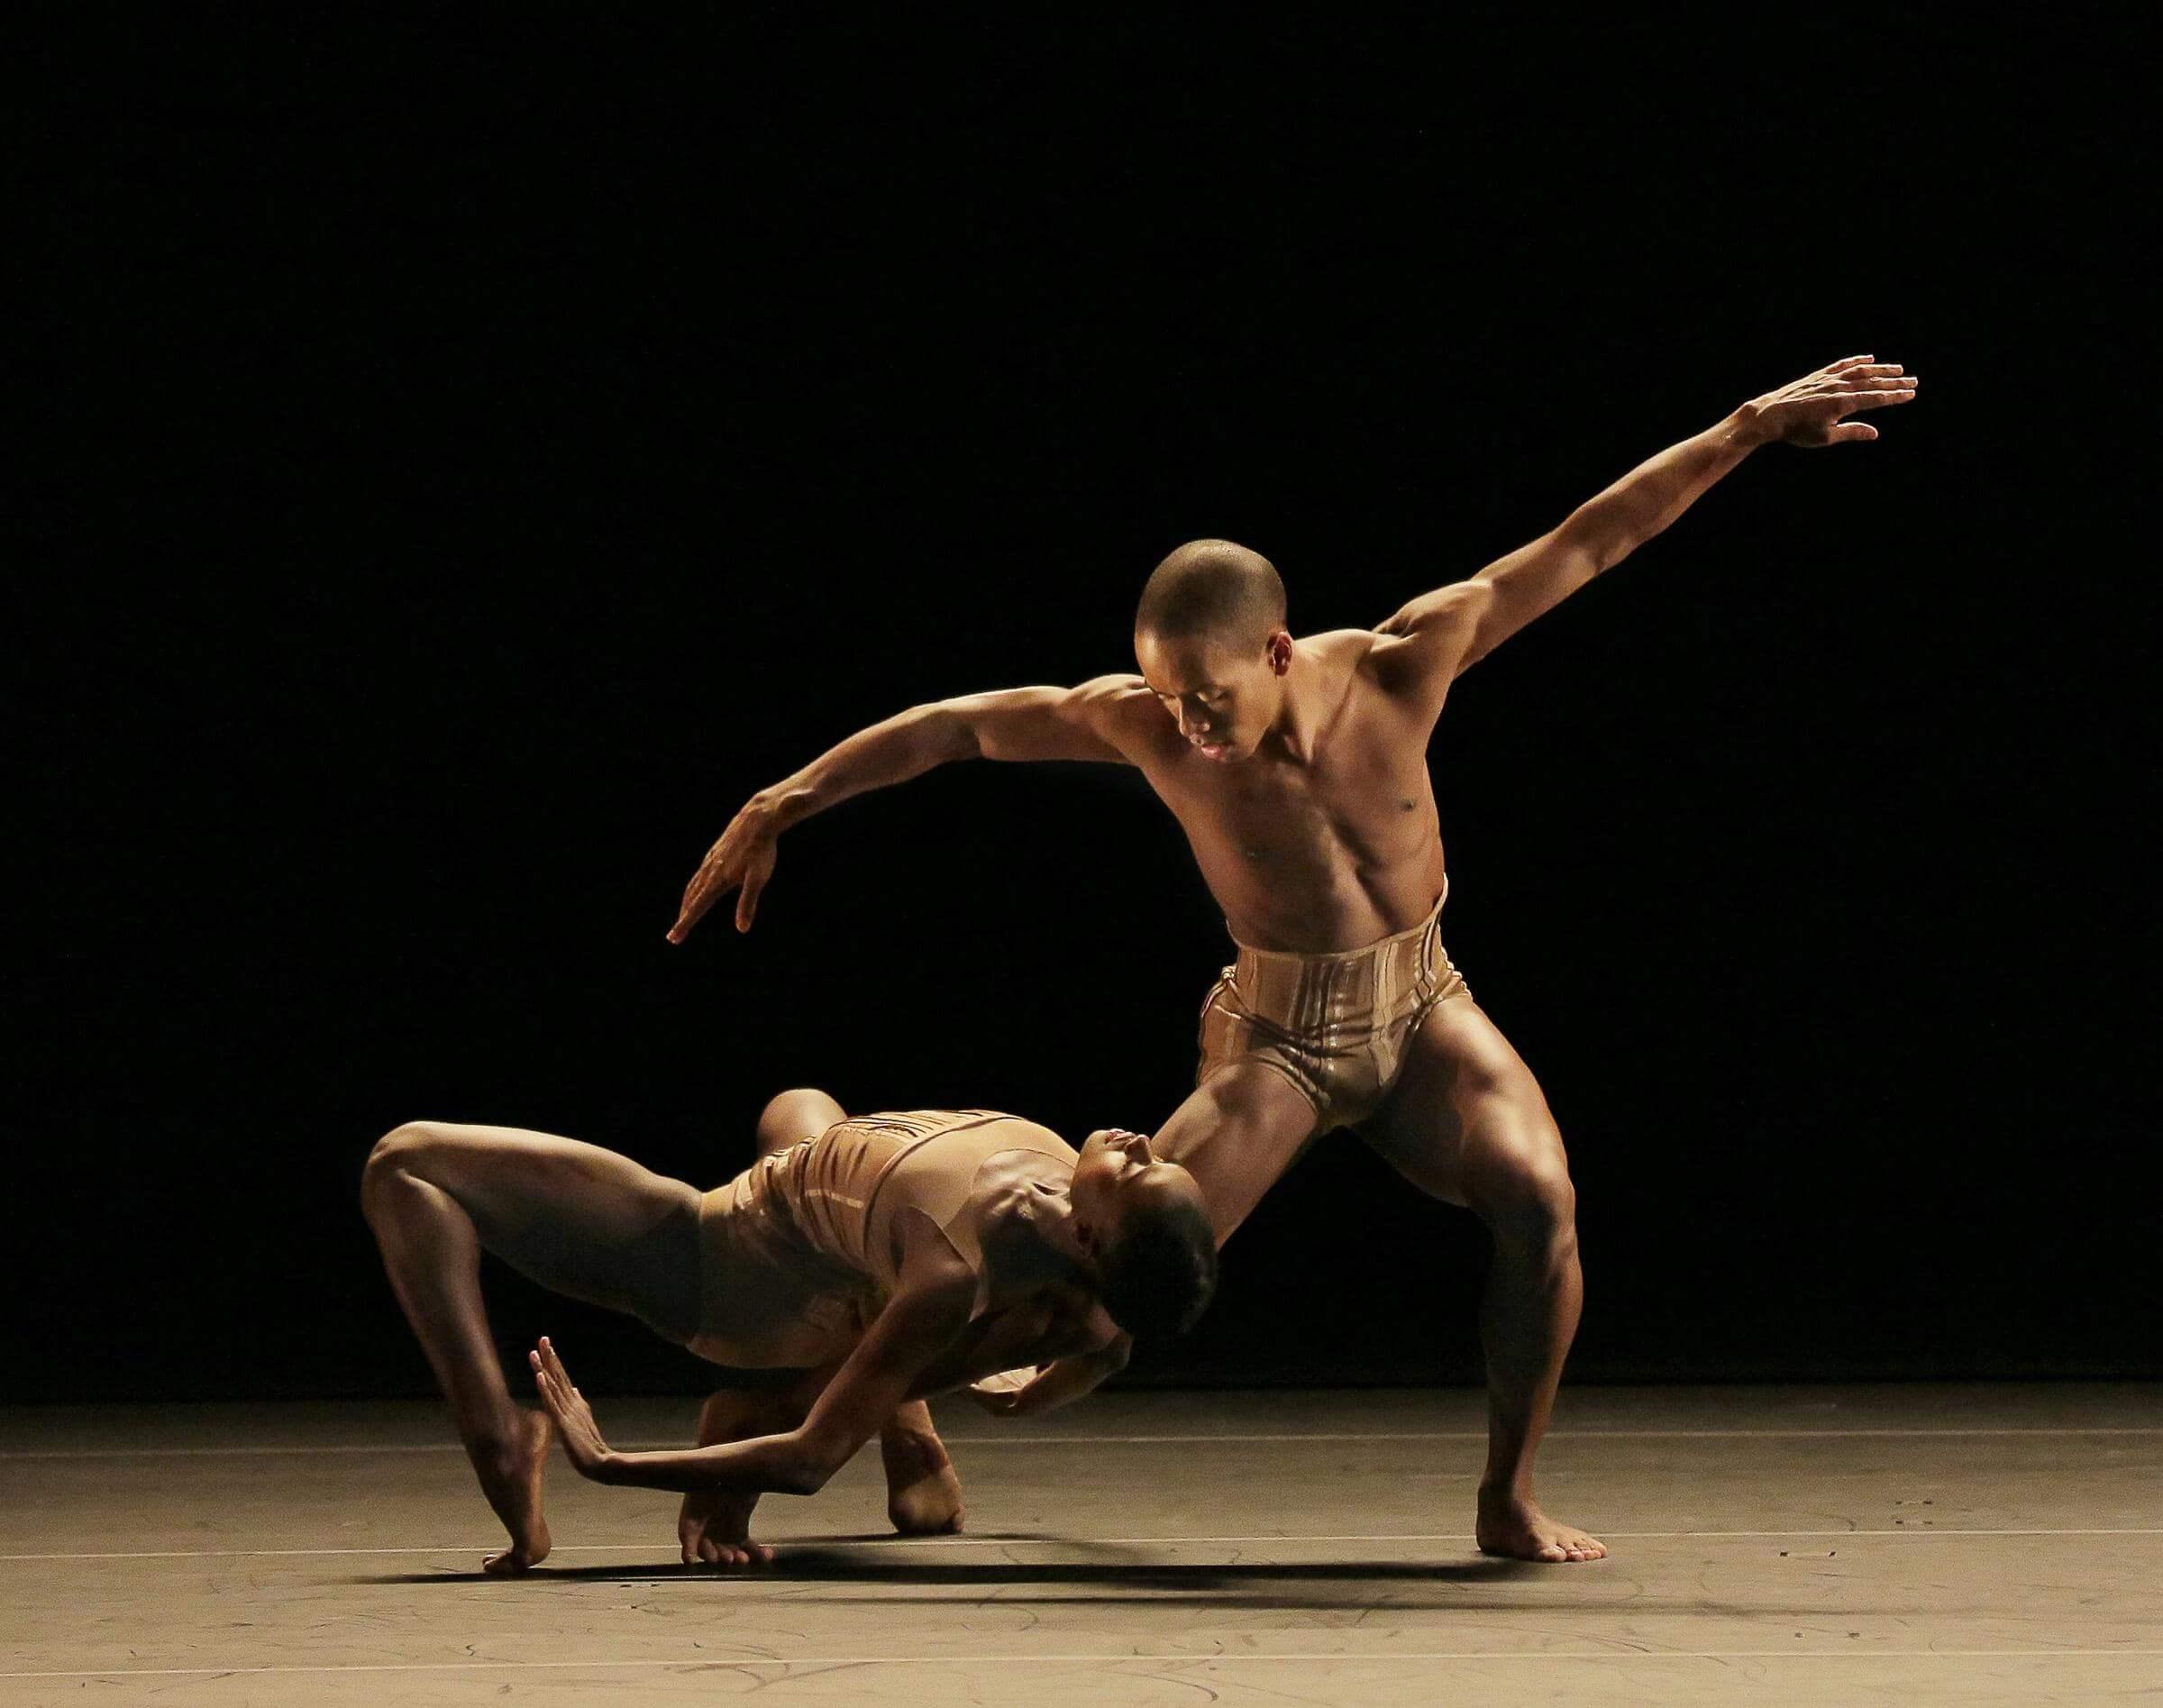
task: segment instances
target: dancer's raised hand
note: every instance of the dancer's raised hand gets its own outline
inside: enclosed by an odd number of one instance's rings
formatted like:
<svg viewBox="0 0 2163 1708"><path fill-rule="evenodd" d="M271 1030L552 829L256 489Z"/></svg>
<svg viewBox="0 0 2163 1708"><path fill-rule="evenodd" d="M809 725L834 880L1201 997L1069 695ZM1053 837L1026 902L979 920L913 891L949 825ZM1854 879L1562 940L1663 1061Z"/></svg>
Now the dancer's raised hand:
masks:
<svg viewBox="0 0 2163 1708"><path fill-rule="evenodd" d="M1766 443L1776 441L1812 448L1848 443L1867 443L1879 437L1875 425L1844 419L1854 413L1910 402L1916 397L1919 381L1898 363L1878 363L1870 354L1845 358L1755 399L1749 406L1757 432Z"/></svg>

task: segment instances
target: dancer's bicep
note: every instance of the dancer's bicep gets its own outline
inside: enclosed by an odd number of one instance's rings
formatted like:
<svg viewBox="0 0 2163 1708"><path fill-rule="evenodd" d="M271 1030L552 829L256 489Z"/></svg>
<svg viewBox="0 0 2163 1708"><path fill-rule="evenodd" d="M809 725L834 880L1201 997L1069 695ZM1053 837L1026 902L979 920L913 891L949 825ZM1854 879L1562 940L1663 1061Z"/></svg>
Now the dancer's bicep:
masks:
<svg viewBox="0 0 2163 1708"><path fill-rule="evenodd" d="M1137 713L1156 711L1138 677L1112 675L1070 687L1026 687L958 697L940 702L937 709L963 727L975 754L988 759L1013 762L1067 760L1134 764Z"/></svg>

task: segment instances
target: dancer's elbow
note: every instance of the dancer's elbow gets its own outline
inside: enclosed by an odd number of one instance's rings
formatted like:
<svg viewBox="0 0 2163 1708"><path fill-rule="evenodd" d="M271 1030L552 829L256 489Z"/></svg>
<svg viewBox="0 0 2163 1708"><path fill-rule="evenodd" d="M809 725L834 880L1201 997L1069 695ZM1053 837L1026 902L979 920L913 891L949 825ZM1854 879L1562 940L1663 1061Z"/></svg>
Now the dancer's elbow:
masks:
<svg viewBox="0 0 2163 1708"><path fill-rule="evenodd" d="M943 764L986 756L976 718L968 699L952 699L917 705L902 715L912 726L912 734L929 764Z"/></svg>

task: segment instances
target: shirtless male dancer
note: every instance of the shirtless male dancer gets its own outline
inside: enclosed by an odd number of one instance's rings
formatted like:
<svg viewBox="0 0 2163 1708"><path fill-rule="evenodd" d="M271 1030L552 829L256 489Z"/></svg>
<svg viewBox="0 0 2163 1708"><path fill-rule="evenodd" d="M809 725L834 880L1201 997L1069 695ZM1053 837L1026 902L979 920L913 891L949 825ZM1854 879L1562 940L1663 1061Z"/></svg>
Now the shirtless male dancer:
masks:
<svg viewBox="0 0 2163 1708"><path fill-rule="evenodd" d="M1571 513L1559 525L1470 577L1419 597L1374 628L1291 637L1277 571L1258 553L1220 539L1190 542L1161 562L1145 588L1135 626L1138 674L974 695L919 706L853 736L743 807L688 885L671 940L679 942L718 898L737 888L736 927L747 930L774 867L779 834L838 802L957 759L1091 760L1136 765L1179 820L1239 951L1203 1008L1198 1086L1155 1137L1158 1155L1182 1162L1200 1183L1221 1244L1313 1137L1350 1126L1422 1192L1472 1210L1488 1228L1494 1250L1481 1316L1489 1390L1489 1451L1477 1498L1476 1540L1485 1552L1553 1562L1601 1558L1600 1541L1545 1514L1532 1497L1532 1457L1547 1424L1583 1300L1572 1186L1561 1138L1532 1073L1466 990L1440 948L1437 924L1447 882L1425 749L1455 678L1521 628L1657 534L1759 445L1865 443L1877 432L1848 416L1912 399L1917 379L1865 354L1842 360L1743 405L1711 428L1661 452ZM1119 1345L1056 1364L1011 1399L1014 1410L1034 1411L1086 1392L1121 1361Z"/></svg>
<svg viewBox="0 0 2163 1708"><path fill-rule="evenodd" d="M815 1493L876 1433L883 1437L892 1518L907 1532L959 1529L958 1489L922 1399L1007 1367L1100 1348L1127 1336L1182 1333L1200 1313L1215 1283L1216 1246L1197 1184L1182 1167L1155 1159L1145 1137L1118 1129L1093 1133L1079 1154L1049 1129L996 1111L924 1110L847 1118L831 1097L807 1089L773 1099L760 1121L761 1158L728 1184L706 1194L601 1147L524 1129L409 1122L378 1141L364 1168L362 1201L395 1292L429 1359L488 1500L510 1531L510 1545L484 1562L496 1576L525 1572L551 1549L541 1495L551 1423L511 1401L487 1320L478 1266L484 1249L550 1290L635 1316L665 1338L735 1369L798 1370L799 1381L708 1401L695 1451L606 1453L589 1418L564 1442L580 1471L601 1480L687 1491L679 1532L684 1563L744 1565L771 1558L747 1533L760 1492Z"/></svg>

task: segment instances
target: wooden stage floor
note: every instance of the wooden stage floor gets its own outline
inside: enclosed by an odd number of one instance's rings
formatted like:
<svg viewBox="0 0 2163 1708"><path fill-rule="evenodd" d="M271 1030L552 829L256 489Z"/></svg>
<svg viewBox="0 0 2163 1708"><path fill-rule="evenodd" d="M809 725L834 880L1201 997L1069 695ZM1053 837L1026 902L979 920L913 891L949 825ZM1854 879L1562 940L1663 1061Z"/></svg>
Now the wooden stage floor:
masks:
<svg viewBox="0 0 2163 1708"><path fill-rule="evenodd" d="M435 1404L28 1408L0 1411L0 1703L705 1703L771 1689L776 1703L2055 1703L2163 1700L2163 1388L2072 1385L1569 1390L1541 1462L1546 1504L1610 1543L1605 1562L1548 1567L1482 1559L1469 1536L1483 1440L1481 1396L1465 1391L1110 1394L1030 1424L999 1424L952 1400L941 1411L969 1498L966 1535L919 1542L885 1537L877 1454L866 1454L814 1501L768 1500L757 1533L782 1548L775 1566L746 1576L676 1566L672 1496L585 1484L558 1457L548 1484L556 1552L528 1579L500 1583L477 1569L499 1536ZM596 1399L603 1427L623 1447L688 1439L695 1402Z"/></svg>

